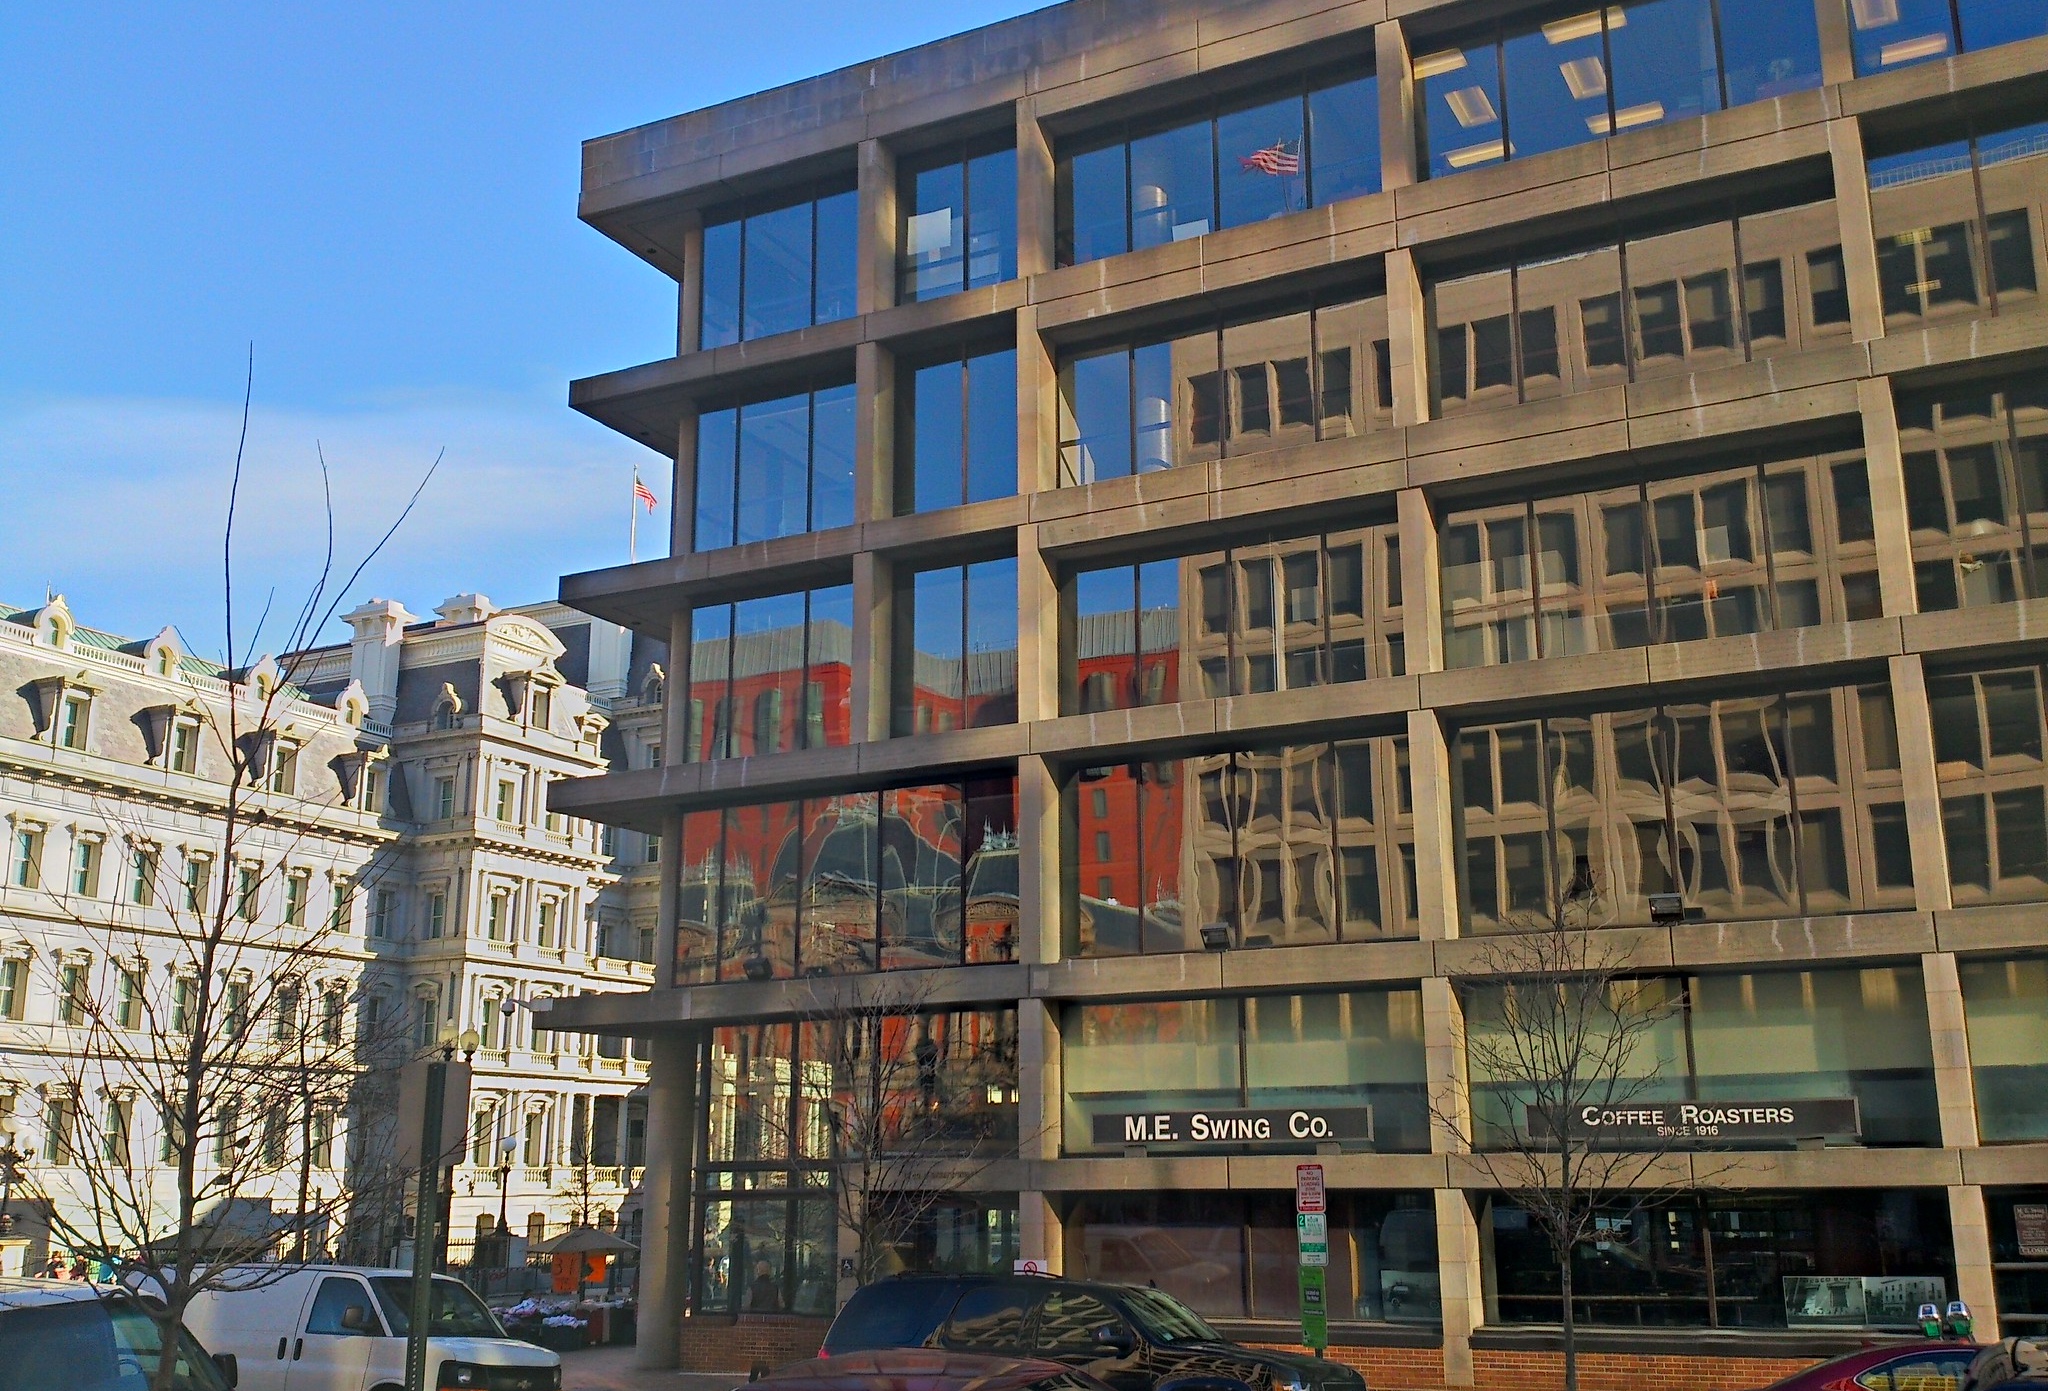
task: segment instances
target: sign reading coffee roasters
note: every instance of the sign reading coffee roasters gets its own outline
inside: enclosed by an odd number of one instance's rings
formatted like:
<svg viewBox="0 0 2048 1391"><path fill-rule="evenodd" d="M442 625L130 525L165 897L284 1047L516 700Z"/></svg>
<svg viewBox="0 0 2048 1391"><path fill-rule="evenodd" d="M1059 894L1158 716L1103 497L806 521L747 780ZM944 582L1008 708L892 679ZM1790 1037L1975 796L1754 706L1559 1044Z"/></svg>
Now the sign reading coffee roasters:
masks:
<svg viewBox="0 0 2048 1391"><path fill-rule="evenodd" d="M1634 1142L1657 1141L1794 1140L1860 1134L1858 1103L1853 1099L1775 1099L1767 1101L1699 1102L1639 1102L1620 1105L1588 1105L1578 1108L1569 1121L1573 1138ZM1533 1137L1551 1134L1549 1111L1525 1107L1525 1124Z"/></svg>
<svg viewBox="0 0 2048 1391"><path fill-rule="evenodd" d="M1319 1143L1372 1140L1372 1114L1370 1106L1347 1108L1291 1108L1145 1112L1096 1114L1092 1119L1093 1142L1101 1146L1161 1144L1312 1146Z"/></svg>

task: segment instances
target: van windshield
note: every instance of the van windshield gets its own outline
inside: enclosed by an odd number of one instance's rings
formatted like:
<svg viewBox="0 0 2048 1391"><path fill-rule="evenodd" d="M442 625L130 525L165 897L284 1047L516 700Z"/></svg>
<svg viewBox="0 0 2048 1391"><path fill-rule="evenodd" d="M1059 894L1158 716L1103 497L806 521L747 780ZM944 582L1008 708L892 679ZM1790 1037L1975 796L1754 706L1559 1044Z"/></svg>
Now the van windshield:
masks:
<svg viewBox="0 0 2048 1391"><path fill-rule="evenodd" d="M432 1315L429 1322L429 1336L503 1338L506 1334L496 1319L466 1286L455 1280L437 1277L432 1282ZM409 1334L413 1279L405 1276L376 1276L371 1281L393 1336L402 1337Z"/></svg>

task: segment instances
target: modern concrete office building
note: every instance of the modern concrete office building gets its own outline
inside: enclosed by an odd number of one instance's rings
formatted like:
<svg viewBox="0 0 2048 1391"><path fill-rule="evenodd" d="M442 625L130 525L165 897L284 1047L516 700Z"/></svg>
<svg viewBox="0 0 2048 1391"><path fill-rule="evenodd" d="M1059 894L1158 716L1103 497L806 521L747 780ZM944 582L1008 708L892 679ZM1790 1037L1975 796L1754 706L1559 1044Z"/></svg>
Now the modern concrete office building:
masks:
<svg viewBox="0 0 2048 1391"><path fill-rule="evenodd" d="M1331 1196L1331 1349L1381 1385L1517 1385L1555 1373L1558 1276L1528 1213L1469 1154L1512 1098L1466 1065L1494 940L1564 896L1675 1003L1657 1057L1659 1095L1718 1102L1853 1098L1854 1122L1682 1158L1703 1181L1617 1213L1576 1262L1583 1346L1694 1385L1738 1387L1905 1322L1922 1298L1965 1298L1985 1331L2048 1329L2048 537L2048 245L2048 19L2032 0L1650 0L1591 9L1457 0L1071 0L1019 19L587 144L581 216L679 283L679 353L574 385L575 407L676 461L671 556L563 580L563 602L670 644L660 763L561 786L558 807L662 837L662 923L654 988L564 1003L557 1024L647 1038L652 1058L643 1338L649 1356L717 1366L804 1349L848 1288L828 1144L834 1022L912 1002L903 1111L961 1155L960 1180L896 1242L903 1264L1005 1268L1012 1259L1169 1289L1238 1337L1295 1340L1294 1166L1321 1151ZM1171 1141L1113 1118L1158 1112L1369 1105L1370 1136L1295 1145Z"/></svg>

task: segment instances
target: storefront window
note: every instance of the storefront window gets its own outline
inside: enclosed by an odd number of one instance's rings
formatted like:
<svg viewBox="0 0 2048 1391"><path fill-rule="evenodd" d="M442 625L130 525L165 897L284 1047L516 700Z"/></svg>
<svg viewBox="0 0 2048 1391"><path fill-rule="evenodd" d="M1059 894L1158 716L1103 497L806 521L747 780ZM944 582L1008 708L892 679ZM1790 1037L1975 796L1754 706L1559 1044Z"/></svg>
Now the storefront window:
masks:
<svg viewBox="0 0 2048 1391"><path fill-rule="evenodd" d="M1077 1201L1066 1219L1067 1269L1084 1279L1155 1288L1175 1297L1206 1318L1299 1322L1297 1231L1291 1202L1281 1194L1172 1193L1092 1196ZM1434 1207L1429 1193L1331 1193L1328 1200L1329 1265L1326 1271L1326 1304L1332 1322L1438 1323L1441 1318Z"/></svg>
<svg viewBox="0 0 2048 1391"><path fill-rule="evenodd" d="M686 675L689 704L681 763L844 745L849 738L853 590L848 585L709 606L692 611L692 641Z"/></svg>
<svg viewBox="0 0 2048 1391"><path fill-rule="evenodd" d="M1200 950L1202 928L1219 926L1240 949L1414 936L1417 930L1412 815L1404 740L1393 738L1259 749L1170 761L1083 769L1074 780L1073 900L1066 928L1070 952L1084 957Z"/></svg>
<svg viewBox="0 0 2048 1391"><path fill-rule="evenodd" d="M1916 966L1664 977L1618 982L1611 988L1628 996L1592 1018L1621 1032L1590 1051L1604 1062L1582 1079L1585 1100L1744 1102L1838 1098L1856 1099L1861 1129L1847 1138L1868 1146L1933 1146L1941 1139L1922 975ZM1464 992L1477 1140L1483 1149L1529 1143L1524 1107L1535 1100L1534 1081L1525 1071L1489 1076L1488 1062L1511 1061L1527 1053L1516 1042L1547 1037L1541 1026L1515 1025L1506 1006L1511 987L1474 985ZM1766 1141L1742 1140L1743 1148L1763 1147Z"/></svg>
<svg viewBox="0 0 2048 1391"><path fill-rule="evenodd" d="M1070 1006L1062 1018L1062 1073L1066 1089L1064 1148L1071 1153L1121 1149L1123 1141L1097 1146L1092 1123L1097 1115L1217 1108L1372 1107L1374 1150L1418 1152L1428 1149L1419 990L1367 991Z"/></svg>
<svg viewBox="0 0 2048 1391"><path fill-rule="evenodd" d="M1058 264L1070 265L1208 234L1212 230L1261 221L1379 190L1377 79L1354 71L1290 83L1259 96L1204 107L1159 120L1094 131L1060 149L1056 170Z"/></svg>
<svg viewBox="0 0 2048 1391"><path fill-rule="evenodd" d="M769 200L713 213L705 222L701 263L702 319L699 348L708 349L850 317L855 313L857 197L850 180L817 188L793 202Z"/></svg>
<svg viewBox="0 0 2048 1391"><path fill-rule="evenodd" d="M1431 177L1584 143L1589 140L1821 86L1821 67L1816 17L1808 8L1775 6L1760 0L1650 0L1535 20L1517 19L1456 35L1449 43L1417 38L1414 74L1421 87L1423 160Z"/></svg>
<svg viewBox="0 0 2048 1391"><path fill-rule="evenodd" d="M1980 1137L1986 1143L2048 1140L2048 956L1985 960L1967 959L1959 963ZM2048 1250L2039 1257L2048 1263Z"/></svg>
<svg viewBox="0 0 2048 1391"><path fill-rule="evenodd" d="M698 419L694 551L705 551L849 525L854 521L854 387L843 384L707 412Z"/></svg>
<svg viewBox="0 0 2048 1391"><path fill-rule="evenodd" d="M1067 714L1345 683L1406 673L1399 530L1390 524L1236 546L1184 557L1078 572L1073 583L1076 628Z"/></svg>
<svg viewBox="0 0 2048 1391"><path fill-rule="evenodd" d="M899 736L1012 723L1016 719L1017 563L1013 557L960 566L898 574L892 671L892 732Z"/></svg>
<svg viewBox="0 0 2048 1391"><path fill-rule="evenodd" d="M1943 1191L1855 1192L1682 1196L1596 1218L1597 1235L1573 1251L1574 1318L1586 1326L1670 1328L1911 1330L1921 1303L1945 1304L1954 1290L1954 1257ZM1552 1324L1561 1322L1560 1272L1548 1240L1529 1212L1503 1196L1487 1203L1481 1230L1490 1235L1490 1322Z"/></svg>
<svg viewBox="0 0 2048 1391"><path fill-rule="evenodd" d="M1017 947L1016 786L1014 778L1001 777L689 813L684 818L675 979L679 985L718 980L750 980L1014 960Z"/></svg>
<svg viewBox="0 0 2048 1391"><path fill-rule="evenodd" d="M1017 363L1015 349L954 352L933 363L905 363L898 376L898 449L895 508L898 514L929 511L1014 495L1017 487Z"/></svg>

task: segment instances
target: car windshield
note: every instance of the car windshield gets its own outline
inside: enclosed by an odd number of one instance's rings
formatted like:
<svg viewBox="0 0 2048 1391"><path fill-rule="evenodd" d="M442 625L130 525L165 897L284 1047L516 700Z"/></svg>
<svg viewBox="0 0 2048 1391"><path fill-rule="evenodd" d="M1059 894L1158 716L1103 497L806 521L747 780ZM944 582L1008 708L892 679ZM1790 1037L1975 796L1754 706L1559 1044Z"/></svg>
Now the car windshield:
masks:
<svg viewBox="0 0 2048 1391"><path fill-rule="evenodd" d="M455 1280L437 1277L432 1282L433 1307L428 1331L430 1336L502 1338L506 1336L496 1319L466 1286ZM401 1337L409 1334L413 1279L405 1276L378 1276L371 1280L393 1336Z"/></svg>
<svg viewBox="0 0 2048 1391"><path fill-rule="evenodd" d="M1151 1340L1162 1344L1223 1341L1222 1336L1173 1296L1152 1288L1139 1288L1126 1291L1125 1300L1128 1313Z"/></svg>

